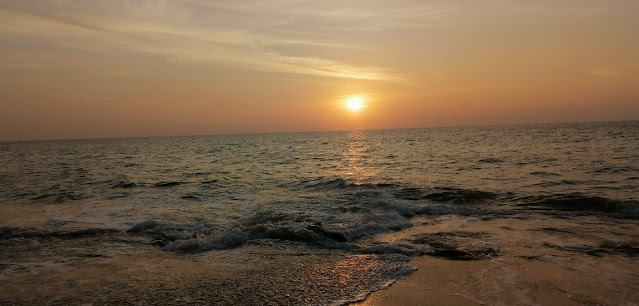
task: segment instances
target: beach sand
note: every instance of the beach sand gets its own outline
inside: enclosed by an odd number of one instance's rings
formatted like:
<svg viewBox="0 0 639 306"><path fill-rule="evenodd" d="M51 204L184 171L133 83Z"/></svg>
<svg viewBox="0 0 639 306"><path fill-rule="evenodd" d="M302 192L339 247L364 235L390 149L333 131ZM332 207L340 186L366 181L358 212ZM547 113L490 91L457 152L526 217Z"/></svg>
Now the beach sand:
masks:
<svg viewBox="0 0 639 306"><path fill-rule="evenodd" d="M546 263L538 260L514 259L486 260L478 262L470 261L455 261L424 256L413 260L411 264L419 268L417 272L395 283L388 289L375 292L365 301L354 305L560 305L635 305L639 298L637 291L621 288L610 290L602 285L603 280L597 278L597 274L589 275L590 279L584 278L569 268ZM622 257L613 260L624 260Z"/></svg>
<svg viewBox="0 0 639 306"><path fill-rule="evenodd" d="M413 226L403 230L364 238L357 243L385 242L391 245L409 241L437 246L451 246L474 257L450 256L451 252L408 258L394 254L360 254L311 246L304 243L275 239L258 240L232 249L195 253L179 253L163 251L152 236L109 229L89 229L67 228L52 232L48 231L3 228L0 245L0 304L22 305L115 304L143 305L176 304L309 304L320 305L362 300L361 305L635 305L639 299L639 264L632 238L636 236L636 221L585 216L567 219L544 215L508 216L504 217L444 215L416 217L412 220ZM390 288L375 291L400 278ZM375 292L363 300L370 291Z"/></svg>
<svg viewBox="0 0 639 306"><path fill-rule="evenodd" d="M366 300L356 305L585 305L639 305L639 264L636 247L621 248L622 243L608 240L623 237L636 237L636 220L617 220L587 216L566 220L544 216L534 216L530 218L504 218L479 222L480 218L445 217L435 222L425 219L415 221L416 226L407 231L390 234L377 239L394 240L430 232L447 233L459 233L454 230L464 229L465 233L485 233L482 243L501 243L500 255L478 260L454 260L429 256L415 257L410 263L417 271L394 284L388 289L375 292ZM593 228L610 228L611 223L617 223L616 231L594 233ZM616 246L606 249L603 241ZM587 234L574 234L580 231Z"/></svg>

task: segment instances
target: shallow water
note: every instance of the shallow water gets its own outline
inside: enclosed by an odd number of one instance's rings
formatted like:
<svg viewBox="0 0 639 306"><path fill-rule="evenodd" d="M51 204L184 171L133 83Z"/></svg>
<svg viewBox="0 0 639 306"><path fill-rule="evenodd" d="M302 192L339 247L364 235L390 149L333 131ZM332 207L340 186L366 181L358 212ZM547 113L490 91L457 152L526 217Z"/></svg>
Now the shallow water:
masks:
<svg viewBox="0 0 639 306"><path fill-rule="evenodd" d="M301 294L284 281L265 291L281 290L281 295L267 297L275 302L339 303L358 299L412 272L405 256L429 255L457 260L486 260L510 254L537 256L559 251L600 260L616 256L633 259L637 254L639 167L639 122L565 124L305 133L53 141L0 143L0 236L3 245L1 278L20 284L27 272L10 267L34 267L33 262L46 255L26 254L34 240L51 261L77 256L69 250L50 257L46 246L58 243L85 251L97 242L99 254L105 255L114 240L127 245L141 238L145 257L174 256L171 269L180 269L180 260L186 263L203 254L222 264L237 268L242 262L222 256L226 252L258 254L251 258L257 272L268 266L284 266L291 257L307 256L291 281L298 282L312 273L309 265L330 266L336 262L364 258L371 274L343 279L343 291L334 291L335 283ZM465 232L463 227L441 227L452 217L484 228ZM125 247L110 255L119 258L143 252L138 247ZM529 230L511 231L509 223L523 222ZM254 284L258 284L274 276L258 272ZM264 257L274 250L286 250L287 256ZM332 280L344 272L328 271L326 275ZM626 267L612 265L614 269L637 269L636 264ZM94 265L83 258L81 267ZM554 234L548 237L537 235L538 231ZM219 286L218 290L232 291L231 287ZM121 276L118 281L125 283L131 279ZM335 257L327 260L326 251Z"/></svg>

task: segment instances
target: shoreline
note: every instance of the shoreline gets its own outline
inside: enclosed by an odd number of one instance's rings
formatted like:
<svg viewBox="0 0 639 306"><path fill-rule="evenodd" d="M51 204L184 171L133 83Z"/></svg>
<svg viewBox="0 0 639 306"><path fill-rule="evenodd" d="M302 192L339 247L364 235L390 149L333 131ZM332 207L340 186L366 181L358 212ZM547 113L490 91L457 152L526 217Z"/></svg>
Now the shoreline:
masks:
<svg viewBox="0 0 639 306"><path fill-rule="evenodd" d="M622 249L612 246L597 252L568 246L594 245L603 238L593 232L576 237L568 230L579 224L595 229L612 221L590 216L574 218L569 222L544 215L495 219L482 217L440 216L435 218L424 216L413 219L413 226L404 230L363 238L362 243L385 241L392 244L417 238L434 245L445 242L459 250L471 252L477 244L501 244L500 253L464 260L428 255L413 257L407 262L391 255L363 255L328 249L310 248L303 243L280 240L257 240L238 248L198 253L182 253L166 252L155 246L151 236L110 230L76 231L68 235L28 236L0 240L2 261L0 277L3 281L0 302L18 304L69 302L148 302L155 305L162 301L207 303L213 301L241 304L247 302L290 301L358 305L531 305L631 304L639 299L636 273L639 269L634 248ZM637 220L616 220L616 230L607 239L631 236ZM160 300L149 292L162 295ZM348 296L348 300L331 298Z"/></svg>
<svg viewBox="0 0 639 306"><path fill-rule="evenodd" d="M470 250L473 244L495 244L501 247L499 253L485 258L463 260L427 255L412 257L408 264L418 269L412 273L396 281L392 286L372 293L363 301L351 304L356 306L399 305L581 305L636 305L639 300L639 286L637 282L639 263L633 242L621 242L616 239L634 236L630 230L637 228L636 220L617 220L615 233L602 233L578 231L579 227L594 229L600 226L610 226L611 220L589 216L575 217L571 222L546 216L533 215L526 219L505 217L501 219L484 220L475 217L443 216L434 221L424 217L413 219L413 228L400 232L391 233L373 238L384 241L401 241L417 235L438 236L442 234L485 233L480 240L466 241L452 235L449 241L458 244L458 250Z"/></svg>
<svg viewBox="0 0 639 306"><path fill-rule="evenodd" d="M540 260L534 260L512 257L478 261L456 261L425 256L413 259L410 263L418 268L414 273L396 282L388 288L374 292L364 301L351 304L359 306L386 305L531 305L552 305L617 304L632 305L639 297L636 291L627 290L625 295L618 296L619 292L603 290L600 285L606 280L598 278L596 273L590 274L587 279L575 271ZM625 260L619 257L613 260Z"/></svg>

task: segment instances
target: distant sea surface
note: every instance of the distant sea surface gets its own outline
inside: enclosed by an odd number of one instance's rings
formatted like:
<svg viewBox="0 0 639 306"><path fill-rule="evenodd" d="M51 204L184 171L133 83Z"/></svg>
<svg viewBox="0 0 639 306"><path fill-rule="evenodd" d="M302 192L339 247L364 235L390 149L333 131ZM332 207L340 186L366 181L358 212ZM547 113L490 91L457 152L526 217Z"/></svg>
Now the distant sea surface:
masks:
<svg viewBox="0 0 639 306"><path fill-rule="evenodd" d="M399 257L435 253L438 247L413 240L400 242L375 240L380 235L402 232L414 227L416 218L437 218L442 216L512 218L601 218L633 223L639 216L639 121L619 122L329 132L45 141L0 143L0 204L5 215L2 219L3 239L38 237L89 229L106 229L154 237L161 252L215 252L263 244L292 243L300 253L306 248L365 255L384 254L378 265L391 267L376 274L379 280L368 287L309 300L317 303L349 301L411 272ZM459 256L475 256L473 252Z"/></svg>

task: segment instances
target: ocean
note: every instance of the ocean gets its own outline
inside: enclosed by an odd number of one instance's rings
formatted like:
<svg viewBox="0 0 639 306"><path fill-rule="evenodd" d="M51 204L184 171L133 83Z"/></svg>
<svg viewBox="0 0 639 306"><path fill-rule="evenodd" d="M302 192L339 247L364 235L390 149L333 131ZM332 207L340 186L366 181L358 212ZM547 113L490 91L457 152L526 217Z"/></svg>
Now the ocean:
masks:
<svg viewBox="0 0 639 306"><path fill-rule="evenodd" d="M615 122L266 134L12 142L0 143L0 290L0 302L8 304L164 304L341 304L364 300L368 295L416 272L410 261L421 256L457 261L525 266L533 259L571 274L568 279L590 278L562 289L585 303L612 304L637 302L639 238L639 121ZM511 297L516 304L534 304L544 293L529 291ZM489 305L498 292L486 289L468 299ZM493 278L489 288L515 286L519 282ZM548 282L562 287L562 279ZM506 269L498 275L514 275Z"/></svg>

